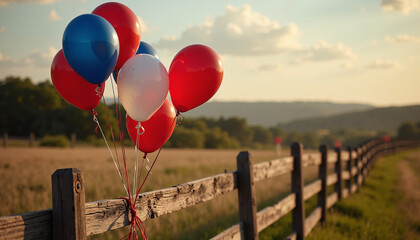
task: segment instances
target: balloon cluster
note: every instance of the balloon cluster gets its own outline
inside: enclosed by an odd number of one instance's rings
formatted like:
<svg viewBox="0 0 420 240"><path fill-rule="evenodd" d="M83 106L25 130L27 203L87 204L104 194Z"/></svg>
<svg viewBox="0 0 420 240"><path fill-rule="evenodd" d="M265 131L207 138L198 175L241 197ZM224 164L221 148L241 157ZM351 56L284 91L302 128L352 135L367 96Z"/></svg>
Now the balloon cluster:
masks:
<svg viewBox="0 0 420 240"><path fill-rule="evenodd" d="M174 58L168 72L160 61L155 49L145 42L141 41L141 32L139 20L132 10L120 3L108 2L99 6L90 14L84 14L75 18L69 23L64 32L62 42L62 49L56 55L51 66L51 76L53 84L59 93L66 101L83 110L89 110L93 112L103 96L105 82L112 74L117 84L119 98L127 113L126 124L130 137L136 144L137 148L145 153L155 152L168 140L175 128L174 122L178 114L188 111L208 101L220 87L223 76L223 69L221 61L217 53L207 46L197 44L188 46L178 52ZM167 99L169 93L171 101ZM140 132L140 128L145 130Z"/></svg>

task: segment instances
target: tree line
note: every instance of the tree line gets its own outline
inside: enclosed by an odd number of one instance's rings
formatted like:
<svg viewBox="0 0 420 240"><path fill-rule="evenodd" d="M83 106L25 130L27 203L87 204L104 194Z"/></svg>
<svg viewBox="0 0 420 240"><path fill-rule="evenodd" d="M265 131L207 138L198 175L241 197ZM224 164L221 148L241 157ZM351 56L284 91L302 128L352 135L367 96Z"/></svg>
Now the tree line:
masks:
<svg viewBox="0 0 420 240"><path fill-rule="evenodd" d="M96 126L91 112L81 110L71 105L61 98L49 80L34 84L30 79L10 76L0 81L0 108L2 112L0 116L0 131L11 136L27 136L33 132L38 138L48 135L57 135L62 134L69 136L73 133L77 134L77 139L92 144L99 145L104 144L99 132L95 132ZM283 140L283 145L288 146L295 141L299 141L307 148L315 149L322 143L333 147L337 141L341 141L343 146L354 146L367 139L385 134L343 128L322 133L310 131L303 132L293 131L286 132L279 127L272 127L252 126L247 123L246 119L237 117L223 118L191 118L185 117L176 128L172 136L165 147L180 148L239 148L243 147L258 148L272 148L276 136L280 136ZM125 142L131 144L125 126L125 112L123 108L112 102L107 105L101 102L95 109L99 121L106 136L109 140L111 136L110 126L113 130L114 136L119 136L118 120L115 113L121 110L121 128L125 137ZM420 135L419 125L414 125ZM403 129L413 129L412 125Z"/></svg>

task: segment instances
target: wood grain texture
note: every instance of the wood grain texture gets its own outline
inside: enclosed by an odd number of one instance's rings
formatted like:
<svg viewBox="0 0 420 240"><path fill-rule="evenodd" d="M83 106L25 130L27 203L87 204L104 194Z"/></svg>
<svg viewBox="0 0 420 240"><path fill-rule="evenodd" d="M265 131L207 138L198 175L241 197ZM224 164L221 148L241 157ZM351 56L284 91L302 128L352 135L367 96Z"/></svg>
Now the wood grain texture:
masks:
<svg viewBox="0 0 420 240"><path fill-rule="evenodd" d="M302 154L301 158L302 166L303 167L313 166L317 166L317 165L321 164L321 157L320 153L308 153L306 154Z"/></svg>
<svg viewBox="0 0 420 240"><path fill-rule="evenodd" d="M281 174L290 173L293 169L293 157L289 156L288 157L284 157L282 158L264 162L260 163L254 165L254 181L256 182L269 178L281 175Z"/></svg>
<svg viewBox="0 0 420 240"><path fill-rule="evenodd" d="M21 240L19 239L31 240L52 239L52 209L32 212L10 216L0 217L0 239L12 239Z"/></svg>
<svg viewBox="0 0 420 240"><path fill-rule="evenodd" d="M195 205L199 203L207 201L226 193L231 192L237 188L236 172L226 173L193 181L168 188L145 193L140 195L136 205L137 214L143 221L154 218ZM86 227L88 236L101 233L128 225L130 216L125 201L118 199L112 200L102 200L86 204L86 219L87 225Z"/></svg>
<svg viewBox="0 0 420 240"><path fill-rule="evenodd" d="M257 221L258 231L260 232L267 227L279 219L283 216L292 211L295 206L295 194L292 193L274 205L272 206L267 207L257 213Z"/></svg>

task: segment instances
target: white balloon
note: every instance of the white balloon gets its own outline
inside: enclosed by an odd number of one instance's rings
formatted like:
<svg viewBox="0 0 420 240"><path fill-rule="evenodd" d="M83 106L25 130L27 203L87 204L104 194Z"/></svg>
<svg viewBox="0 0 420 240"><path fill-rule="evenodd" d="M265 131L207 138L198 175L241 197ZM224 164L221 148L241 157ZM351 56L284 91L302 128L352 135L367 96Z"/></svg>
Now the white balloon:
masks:
<svg viewBox="0 0 420 240"><path fill-rule="evenodd" d="M156 58L147 54L140 54L132 57L123 65L118 74L117 81L118 93L120 101L131 118L137 121L142 122L148 120L162 105L168 93L169 83L168 72L162 63Z"/></svg>

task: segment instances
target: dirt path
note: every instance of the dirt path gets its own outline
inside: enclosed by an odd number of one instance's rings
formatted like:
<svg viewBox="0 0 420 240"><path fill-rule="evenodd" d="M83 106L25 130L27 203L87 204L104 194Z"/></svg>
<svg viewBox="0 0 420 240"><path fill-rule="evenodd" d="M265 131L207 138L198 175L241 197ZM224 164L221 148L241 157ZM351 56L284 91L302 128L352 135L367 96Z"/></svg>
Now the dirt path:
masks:
<svg viewBox="0 0 420 240"><path fill-rule="evenodd" d="M405 220L411 231L403 238L406 239L420 239L420 174L420 153L416 152L403 160L398 164L399 179L398 186L398 192L401 196L400 204L400 208L404 215Z"/></svg>

